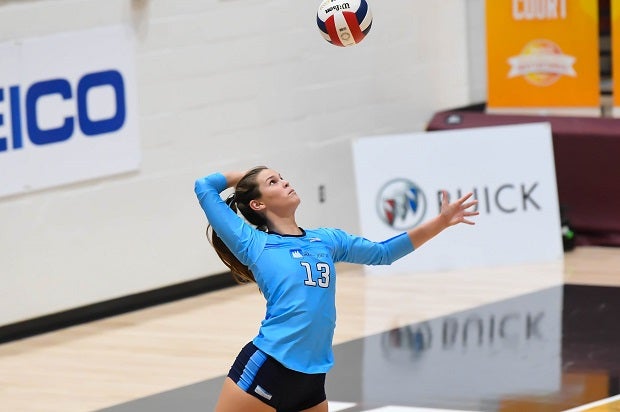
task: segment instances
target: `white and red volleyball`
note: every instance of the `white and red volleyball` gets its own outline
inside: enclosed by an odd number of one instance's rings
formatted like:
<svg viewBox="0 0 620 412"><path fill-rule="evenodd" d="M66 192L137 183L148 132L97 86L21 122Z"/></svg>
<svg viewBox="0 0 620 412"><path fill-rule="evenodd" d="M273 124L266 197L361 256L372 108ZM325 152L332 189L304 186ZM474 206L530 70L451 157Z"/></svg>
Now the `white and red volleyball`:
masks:
<svg viewBox="0 0 620 412"><path fill-rule="evenodd" d="M372 23L372 13L366 0L323 0L320 4L317 13L317 24L321 33L325 39L333 45L345 47L357 44L363 40L370 30Z"/></svg>

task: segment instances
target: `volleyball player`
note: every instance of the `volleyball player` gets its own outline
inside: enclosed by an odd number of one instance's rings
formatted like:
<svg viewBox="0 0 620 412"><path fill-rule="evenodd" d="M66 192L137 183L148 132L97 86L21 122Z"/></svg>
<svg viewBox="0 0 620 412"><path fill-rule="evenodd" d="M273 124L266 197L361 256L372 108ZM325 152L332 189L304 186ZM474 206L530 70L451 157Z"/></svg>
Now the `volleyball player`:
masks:
<svg viewBox="0 0 620 412"><path fill-rule="evenodd" d="M325 376L333 365L332 341L335 325L335 263L339 261L372 265L388 265L418 248L448 227L461 223L475 224L467 218L479 214L469 209L478 202L470 199L471 192L450 204L444 191L440 214L428 221L397 236L379 243L332 228L305 229L298 226L295 215L300 199L289 183L277 171L260 166L245 172L215 173L195 181L195 192L208 220L210 240L220 258L230 269L236 280L241 283L256 282L267 303L265 317L260 326L257 336L240 351L224 382L215 412L300 412L328 412L325 388ZM234 193L225 202L219 194L229 187L234 187ZM245 219L237 214L238 209Z"/></svg>

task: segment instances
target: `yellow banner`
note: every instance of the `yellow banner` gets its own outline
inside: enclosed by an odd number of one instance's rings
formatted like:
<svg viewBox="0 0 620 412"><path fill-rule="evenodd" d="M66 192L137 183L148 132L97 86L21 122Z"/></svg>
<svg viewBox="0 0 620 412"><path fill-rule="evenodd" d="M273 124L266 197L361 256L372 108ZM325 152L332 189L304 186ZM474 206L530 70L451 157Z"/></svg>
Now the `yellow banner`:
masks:
<svg viewBox="0 0 620 412"><path fill-rule="evenodd" d="M620 0L611 0L611 45L612 67L612 79L614 79L612 88L613 98L613 107L620 107Z"/></svg>
<svg viewBox="0 0 620 412"><path fill-rule="evenodd" d="M594 0L486 0L488 108L598 107L600 103L599 37L598 26L598 2Z"/></svg>

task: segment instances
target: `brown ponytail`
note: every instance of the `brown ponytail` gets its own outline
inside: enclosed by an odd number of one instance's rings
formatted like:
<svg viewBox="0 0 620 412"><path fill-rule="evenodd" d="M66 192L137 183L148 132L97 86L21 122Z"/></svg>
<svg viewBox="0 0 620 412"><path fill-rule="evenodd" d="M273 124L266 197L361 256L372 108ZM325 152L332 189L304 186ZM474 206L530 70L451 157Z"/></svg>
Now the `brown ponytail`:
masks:
<svg viewBox="0 0 620 412"><path fill-rule="evenodd" d="M241 178L235 187L235 192L227 198L226 203L236 214L238 210L248 222L260 230L266 231L266 221L264 217L249 207L250 201L261 197L261 195L256 177L259 172L268 167L260 166L252 169ZM221 260L231 271L233 277L237 283L244 284L256 281L253 274L249 268L238 260L213 229L210 224L207 228L207 237Z"/></svg>

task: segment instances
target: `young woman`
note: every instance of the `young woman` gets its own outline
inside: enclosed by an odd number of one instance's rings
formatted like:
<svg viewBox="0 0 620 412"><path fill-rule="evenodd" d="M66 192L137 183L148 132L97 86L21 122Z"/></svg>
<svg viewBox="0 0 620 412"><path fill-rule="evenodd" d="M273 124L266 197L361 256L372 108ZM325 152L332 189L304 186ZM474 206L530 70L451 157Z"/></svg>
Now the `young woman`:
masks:
<svg viewBox="0 0 620 412"><path fill-rule="evenodd" d="M256 282L267 303L265 317L255 338L243 348L234 362L224 383L215 412L297 412L301 411L328 412L325 390L325 374L333 365L332 341L335 325L335 263L340 261L372 265L388 265L418 248L445 229L458 223L475 224L467 218L479 214L469 209L478 202L470 200L471 192L450 204L444 191L440 215L404 233L379 243L332 228L304 229L298 226L294 215L301 200L289 183L277 171L261 166L245 172L215 173L195 181L195 192L209 222L210 240L220 258L230 269L236 280L241 283ZM228 187L235 187L234 193L225 202L219 195ZM246 220L236 214L238 209Z"/></svg>

